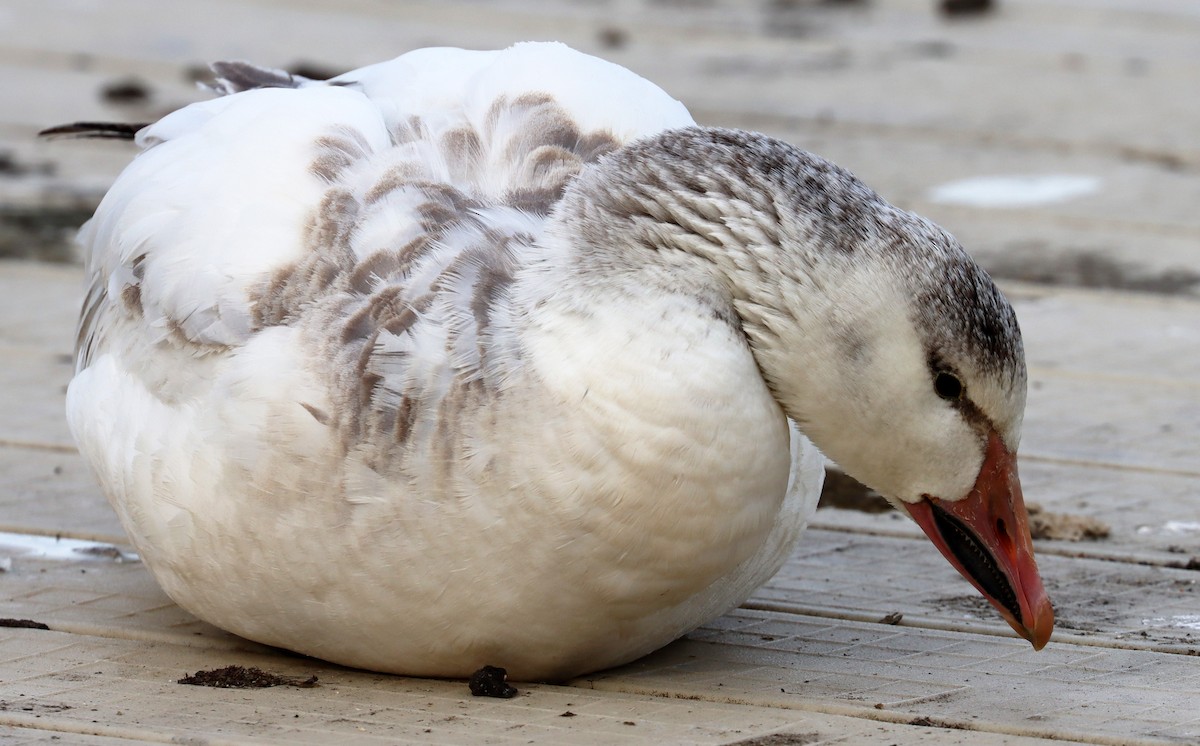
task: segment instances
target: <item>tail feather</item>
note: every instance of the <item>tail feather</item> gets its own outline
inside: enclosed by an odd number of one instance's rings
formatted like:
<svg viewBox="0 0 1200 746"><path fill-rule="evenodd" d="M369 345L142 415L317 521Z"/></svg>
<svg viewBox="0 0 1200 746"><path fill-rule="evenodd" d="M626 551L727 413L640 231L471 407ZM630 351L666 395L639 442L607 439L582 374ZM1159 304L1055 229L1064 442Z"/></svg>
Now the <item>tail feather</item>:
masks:
<svg viewBox="0 0 1200 746"><path fill-rule="evenodd" d="M297 88L310 79L280 69L258 66L239 61L223 61L210 64L211 69L216 76L216 81L207 87L222 96L258 88Z"/></svg>
<svg viewBox="0 0 1200 746"><path fill-rule="evenodd" d="M223 61L214 63L210 66L216 77L214 82L201 85L220 95L228 95L258 88L298 88L315 79L280 69L259 66L239 61ZM134 140L137 132L151 123L125 123L82 121L47 128L38 133L39 137L57 138Z"/></svg>
<svg viewBox="0 0 1200 746"><path fill-rule="evenodd" d="M95 122L83 121L48 128L39 132L37 136L53 138L58 137L81 139L102 139L133 140L137 132L150 124L148 123L131 123Z"/></svg>

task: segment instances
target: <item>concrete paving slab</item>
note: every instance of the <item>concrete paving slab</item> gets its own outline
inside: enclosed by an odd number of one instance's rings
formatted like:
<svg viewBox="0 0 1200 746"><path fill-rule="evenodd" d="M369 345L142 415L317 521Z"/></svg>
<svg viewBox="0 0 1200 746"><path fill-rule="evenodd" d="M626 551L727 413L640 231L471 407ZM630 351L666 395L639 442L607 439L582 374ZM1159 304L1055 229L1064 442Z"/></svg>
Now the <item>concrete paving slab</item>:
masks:
<svg viewBox="0 0 1200 746"><path fill-rule="evenodd" d="M1030 391L1022 453L1040 458L1078 461L1184 475L1196 473L1197 430L1194 424L1200 420L1200 359L1193 353L1200 338L1200 304L1186 299L1113 294L1065 292L1054 298L1030 297L1017 290L1015 304L1026 338L1030 371Z"/></svg>
<svg viewBox="0 0 1200 746"><path fill-rule="evenodd" d="M1116 466L1169 473L1198 474L1196 456L1200 451L1200 431L1194 425L1200 421L1200 387L1155 385L1078 376L1053 376L1038 372L1031 382L1022 440L1022 449L1031 456L1108 464Z"/></svg>
<svg viewBox="0 0 1200 746"><path fill-rule="evenodd" d="M1052 292L1023 285L1007 284L1006 291L1013 302L1023 329L1028 364L1040 373L1069 371L1091 376L1127 380L1133 378L1156 385L1200 387L1200 357L1193 353L1200 345L1200 303L1189 298L1142 294L1057 289Z"/></svg>
<svg viewBox="0 0 1200 746"><path fill-rule="evenodd" d="M73 332L83 298L83 272L79 267L20 261L0 261L0 343L4 348L37 350L43 352L71 353L73 344Z"/></svg>
<svg viewBox="0 0 1200 746"><path fill-rule="evenodd" d="M878 622L896 611L903 615L899 625L964 630L1016 638L1005 622L921 537L901 538L815 529L807 532L784 568L751 598L747 605L781 612ZM1200 571L1056 555L1042 552L1038 564L1057 613L1055 640L1080 644L1178 652L1185 655L1200 655Z"/></svg>
<svg viewBox="0 0 1200 746"><path fill-rule="evenodd" d="M35 630L1 630L0 667L6 674L0 685L0 726L141 741L225 743L328 743L342 738L364 743L574 743L819 744L871 742L997 744L1033 744L1033 740L1013 739L987 733L963 733L947 740L942 731L817 712L543 685L524 685L516 700L472 699L464 682L407 679L352 671L301 658L212 651L167 644L150 645ZM226 665L255 666L276 674L301 678L318 676L318 687L239 690L182 686L175 681L190 672Z"/></svg>
<svg viewBox="0 0 1200 746"><path fill-rule="evenodd" d="M128 746L132 744L144 743L145 741L92 735L76 732L70 732L69 736L62 733L38 728L26 728L0 725L0 742L12 746L62 746L67 742L80 746Z"/></svg>
<svg viewBox="0 0 1200 746"><path fill-rule="evenodd" d="M1199 738L1200 665L1187 656L1053 644L1036 654L1026 643L938 630L908 630L886 625L778 615L742 609L635 664L585 679L597 689L728 702L737 701L907 721L930 720L954 727L1008 734L1126 744ZM920 638L923 649L914 649L911 638ZM1118 682L1137 681L1128 689Z"/></svg>
<svg viewBox="0 0 1200 746"><path fill-rule="evenodd" d="M159 588L143 564L101 555L60 560L48 560L19 554L6 547L0 536L0 556L8 555L12 566L2 577L0 592L6 616L45 624L54 630L86 635L133 640L150 640L217 650L239 650L265 653L268 648L232 635L202 622L178 607Z"/></svg>
<svg viewBox="0 0 1200 746"><path fill-rule="evenodd" d="M13 371L4 377L15 387L9 391L29 391L28 397L18 397L10 393L0 405L0 443L23 444L73 450L71 437L64 416L47 418L47 412L63 413L66 387L73 373L73 366L67 353L16 348L2 351Z"/></svg>
<svg viewBox="0 0 1200 746"><path fill-rule="evenodd" d="M49 416L62 411L65 389L73 370L72 351L75 321L82 296L82 270L77 267L21 262L0 262L0 355L4 361L4 392L0 396L0 443L13 442L73 448L63 416Z"/></svg>
<svg viewBox="0 0 1200 746"><path fill-rule="evenodd" d="M36 447L16 447L0 446L0 531L12 531L99 539L109 541L123 541L124 533L115 515L103 497L84 461L73 449L69 451ZM51 415L43 410L42 419L48 419Z"/></svg>

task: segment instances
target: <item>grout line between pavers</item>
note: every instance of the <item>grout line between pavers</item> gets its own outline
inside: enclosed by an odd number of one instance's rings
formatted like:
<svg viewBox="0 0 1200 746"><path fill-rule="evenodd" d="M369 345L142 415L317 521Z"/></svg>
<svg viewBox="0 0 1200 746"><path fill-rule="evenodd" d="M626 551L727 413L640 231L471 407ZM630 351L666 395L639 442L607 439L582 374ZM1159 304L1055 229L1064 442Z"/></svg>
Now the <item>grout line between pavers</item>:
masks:
<svg viewBox="0 0 1200 746"><path fill-rule="evenodd" d="M983 635L1017 640L1008 628L969 625L958 622L949 622L926 616L905 614L898 623L884 625L880 620L880 615L853 612L837 609L764 601L749 601L738 607L741 609L824 619L836 619L884 626L903 627ZM1056 631L1052 639L1056 643L1108 649L1131 650L1173 655L1190 656L1200 655L1200 651L1190 647L1163 645L1099 638Z"/></svg>
<svg viewBox="0 0 1200 746"><path fill-rule="evenodd" d="M1163 474L1196 478L1200 478L1200 471L1102 461L1078 458L1045 455L1034 453L1021 452L1020 459L1062 465L1082 467L1093 469L1105 469L1155 474Z"/></svg>
<svg viewBox="0 0 1200 746"><path fill-rule="evenodd" d="M906 138L911 142L929 142L971 145L986 144L990 147L1089 155L1105 158L1139 155L1145 160L1153 160L1156 152L1144 148L1118 145L1102 140L1085 141L1056 139L1045 136L1029 136L976 127L953 128L924 124L907 124L866 119L839 118L831 124L818 114L749 108L731 110L697 101L688 108L697 122L739 121L743 127L751 129L785 129L811 131L815 128L826 134L837 134L851 138L862 137ZM1150 227L1156 234L1190 237L1196 232L1191 226L1110 219L1104 221L1105 225L1134 225L1140 228ZM1200 169L1200 154L1176 150L1171 153L1179 158L1179 172L1193 172ZM1090 223L1097 223L1095 219L1089 218Z"/></svg>
<svg viewBox="0 0 1200 746"><path fill-rule="evenodd" d="M141 628L113 627L103 625L74 622L46 622L50 632L54 632L85 637L173 645L194 649L252 653L260 652L254 648L262 648L261 644L248 639L237 637L226 639L189 633L185 634L167 631L160 632Z"/></svg>
<svg viewBox="0 0 1200 746"><path fill-rule="evenodd" d="M1057 556L1072 559L1085 559L1109 562L1116 564L1126 564L1180 570L1187 570L1186 566L1180 560L1156 554L1129 552L1115 552L1108 550L1090 550L1082 548L1050 545L1038 542L1034 544L1039 555ZM849 526L815 519L809 522L807 530L817 530L864 536L873 536L918 541L924 541L924 535L914 531L857 525ZM1175 558L1179 555L1168 555Z"/></svg>
<svg viewBox="0 0 1200 746"><path fill-rule="evenodd" d="M1035 364L1026 366L1030 377L1052 378L1079 381L1090 381L1121 384L1152 385L1156 387L1195 390L1200 389L1200 381L1185 377L1169 377L1106 373L1091 370Z"/></svg>
<svg viewBox="0 0 1200 746"><path fill-rule="evenodd" d="M1200 309L1200 298L1189 294L1170 294L1141 290L1121 288L1090 287L1079 285L1025 281L1013 279L997 278L994 283L1007 295L1014 299L1037 299L1056 298L1079 299L1107 303L1111 303L1116 297L1121 302L1144 306L1151 305L1161 308L1165 306L1186 305Z"/></svg>
<svg viewBox="0 0 1200 746"><path fill-rule="evenodd" d="M173 744L179 743L178 734L165 733L148 729L125 726L113 726L96 723L82 723L77 721L47 717L43 714L23 715L0 710L0 725L25 728L36 731L116 738L127 740L138 740L150 743ZM208 746L243 746L247 743L263 743L257 740L232 740L216 737L206 736L202 741Z"/></svg>
<svg viewBox="0 0 1200 746"><path fill-rule="evenodd" d="M1023 728L993 721L977 721L922 715L914 715L886 710L825 702L757 697L747 698L724 696L690 690L677 692L615 679L592 680L579 679L566 682L566 686L676 699L684 699L724 704L792 710L855 718L880 722L1053 740L1074 741L1101 746L1178 746L1178 741L1166 739L1128 738L1060 729Z"/></svg>
<svg viewBox="0 0 1200 746"><path fill-rule="evenodd" d="M0 447L17 448L48 451L74 454L78 452L75 445L66 443L45 441L33 441L0 437Z"/></svg>
<svg viewBox="0 0 1200 746"><path fill-rule="evenodd" d="M0 523L0 533L22 534L28 536L36 536L59 539L68 539L116 545L129 546L129 540L127 536L123 535L96 533L84 531L56 531L34 528L24 525Z"/></svg>

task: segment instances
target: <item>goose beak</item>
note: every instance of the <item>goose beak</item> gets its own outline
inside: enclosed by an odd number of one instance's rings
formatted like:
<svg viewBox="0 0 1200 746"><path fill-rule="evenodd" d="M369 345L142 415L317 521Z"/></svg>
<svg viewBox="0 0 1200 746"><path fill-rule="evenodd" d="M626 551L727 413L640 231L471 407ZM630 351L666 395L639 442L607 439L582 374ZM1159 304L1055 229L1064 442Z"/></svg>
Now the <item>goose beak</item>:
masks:
<svg viewBox="0 0 1200 746"><path fill-rule="evenodd" d="M1018 476L1015 455L1008 451L995 431L990 434L984 462L973 488L965 498L952 501L926 495L919 503L903 505L937 548L964 577L971 582L1017 632L1038 650L1044 647L1053 632L1054 615L1035 562L1027 514Z"/></svg>

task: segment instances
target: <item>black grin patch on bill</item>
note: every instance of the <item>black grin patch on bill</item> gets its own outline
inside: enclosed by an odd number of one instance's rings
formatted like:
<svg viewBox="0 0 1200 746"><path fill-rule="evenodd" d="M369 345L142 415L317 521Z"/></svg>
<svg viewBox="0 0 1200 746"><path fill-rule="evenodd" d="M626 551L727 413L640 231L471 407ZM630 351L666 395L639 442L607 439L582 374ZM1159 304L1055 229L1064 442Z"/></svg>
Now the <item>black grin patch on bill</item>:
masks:
<svg viewBox="0 0 1200 746"><path fill-rule="evenodd" d="M978 538L966 525L933 502L932 511L936 527L955 557L969 576L981 586L984 593L994 599L1016 619L1024 623L1016 594L1008 578L1001 570L995 559Z"/></svg>

